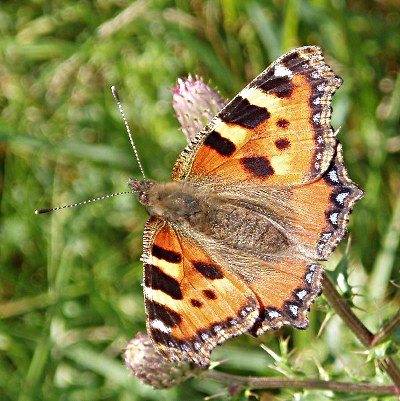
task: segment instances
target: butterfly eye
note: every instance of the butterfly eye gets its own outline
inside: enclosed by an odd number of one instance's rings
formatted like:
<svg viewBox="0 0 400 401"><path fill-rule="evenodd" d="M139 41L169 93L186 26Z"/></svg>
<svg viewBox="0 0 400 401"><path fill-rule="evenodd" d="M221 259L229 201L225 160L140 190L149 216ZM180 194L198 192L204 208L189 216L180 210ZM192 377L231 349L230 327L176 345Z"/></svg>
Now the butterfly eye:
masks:
<svg viewBox="0 0 400 401"><path fill-rule="evenodd" d="M144 205L148 204L148 197L147 193L141 193L138 198L140 203L144 204Z"/></svg>

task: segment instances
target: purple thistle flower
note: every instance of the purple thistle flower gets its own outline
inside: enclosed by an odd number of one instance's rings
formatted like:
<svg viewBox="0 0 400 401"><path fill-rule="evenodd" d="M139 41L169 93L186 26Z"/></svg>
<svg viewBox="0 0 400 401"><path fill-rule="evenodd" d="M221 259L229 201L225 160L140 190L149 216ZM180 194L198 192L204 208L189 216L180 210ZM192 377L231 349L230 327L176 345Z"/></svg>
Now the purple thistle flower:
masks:
<svg viewBox="0 0 400 401"><path fill-rule="evenodd" d="M178 79L176 87L172 90L173 96L173 106L175 110L177 118L181 126L181 128L188 142L191 142L192 140L212 118L216 114L226 105L226 101L222 99L220 95L216 90L212 89L205 83L201 77L197 76L193 78L189 75L187 79Z"/></svg>

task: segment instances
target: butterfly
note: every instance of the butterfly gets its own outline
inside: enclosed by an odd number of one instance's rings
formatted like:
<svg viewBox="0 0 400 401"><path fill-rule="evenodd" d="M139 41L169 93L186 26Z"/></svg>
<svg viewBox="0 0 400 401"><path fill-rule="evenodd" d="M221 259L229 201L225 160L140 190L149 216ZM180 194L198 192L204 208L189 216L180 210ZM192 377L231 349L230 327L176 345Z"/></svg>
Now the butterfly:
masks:
<svg viewBox="0 0 400 401"><path fill-rule="evenodd" d="M322 291L323 266L318 262L327 258L346 234L349 215L355 203L365 194L348 176L343 160L343 151L331 126L332 96L343 82L325 62L321 50L314 45L294 49L280 57L251 82L218 113L192 140L179 157L173 169L171 182L160 183L150 180L130 179L129 186L150 215L144 229L143 246L144 279L143 283L148 333L156 349L170 361L189 361L202 366L208 365L214 347L228 339L244 333L260 336L267 331L289 325L304 330L308 325L308 312L311 304Z"/></svg>

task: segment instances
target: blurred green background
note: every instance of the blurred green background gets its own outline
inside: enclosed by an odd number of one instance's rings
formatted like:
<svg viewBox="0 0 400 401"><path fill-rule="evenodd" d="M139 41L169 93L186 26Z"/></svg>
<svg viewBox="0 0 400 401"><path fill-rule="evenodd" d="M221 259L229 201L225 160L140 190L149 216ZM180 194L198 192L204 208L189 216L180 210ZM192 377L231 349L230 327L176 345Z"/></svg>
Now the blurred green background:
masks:
<svg viewBox="0 0 400 401"><path fill-rule="evenodd" d="M119 356L128 339L146 328L141 285L142 267L139 261L145 212L133 197L122 196L97 204L42 216L33 215L35 209L90 199L95 196L127 189L127 179L140 176L122 121L110 91L110 85L117 85L148 177L168 181L174 161L186 144L171 106L171 89L180 75L199 74L216 86L226 99L233 96L273 60L291 48L312 43L322 47L329 64L345 81L334 99L333 127L341 127L340 135L350 176L368 193L355 208L350 221L351 242L344 241L326 264L333 271L348 247L349 264L336 274L342 290L358 307L357 313L373 333L396 313L399 304L400 160L399 112L400 108L400 1L325 0L305 1L166 1L62 1L36 0L0 2L0 158L1 162L0 323L0 400L202 400L206 395L227 394L224 386L207 380L193 380L171 390L155 391L129 376ZM230 359L220 369L242 375L306 377L391 384L386 375L376 367L376 359L394 351L398 330L390 347L385 343L374 351L366 352L321 297L312 310L310 327L306 332L287 328L256 339L245 336L229 341L214 351L213 359ZM262 392L263 400L359 400L394 399L293 390ZM263 343L280 357L275 359L258 346Z"/></svg>

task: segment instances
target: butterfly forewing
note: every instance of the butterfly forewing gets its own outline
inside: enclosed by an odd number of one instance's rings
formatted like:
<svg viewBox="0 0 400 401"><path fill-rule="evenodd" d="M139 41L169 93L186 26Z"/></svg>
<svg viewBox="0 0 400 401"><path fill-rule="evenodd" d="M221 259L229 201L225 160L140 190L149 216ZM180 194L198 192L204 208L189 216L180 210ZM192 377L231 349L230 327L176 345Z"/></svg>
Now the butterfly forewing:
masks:
<svg viewBox="0 0 400 401"><path fill-rule="evenodd" d="M143 257L144 265L144 289L146 310L148 317L148 331L156 348L168 358L174 360L188 360L201 365L207 365L210 361L210 352L218 343L247 331L254 323L258 315L258 303L251 289L233 273L221 267L210 258L207 251L186 236L179 235L172 225L161 218L153 217L148 221L145 231L145 245Z"/></svg>
<svg viewBox="0 0 400 401"><path fill-rule="evenodd" d="M173 180L199 180L211 178L218 181L237 182L250 180L260 185L289 185L310 182L323 174L328 167L334 154L336 142L331 125L331 97L341 84L341 79L336 76L324 61L321 51L318 47L311 46L293 50L280 58L257 77L232 100L204 129L181 155L176 164L173 173Z"/></svg>

